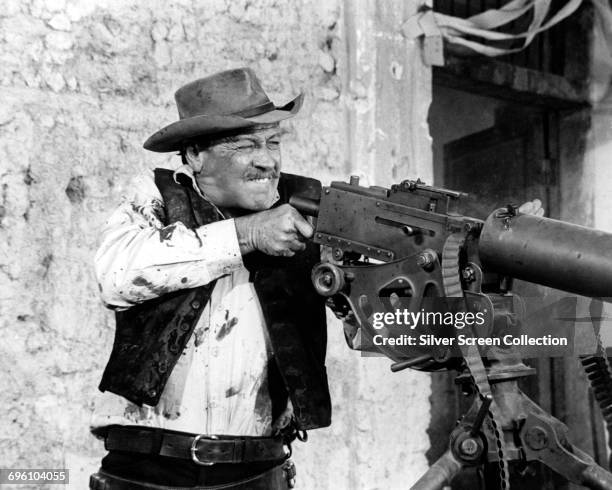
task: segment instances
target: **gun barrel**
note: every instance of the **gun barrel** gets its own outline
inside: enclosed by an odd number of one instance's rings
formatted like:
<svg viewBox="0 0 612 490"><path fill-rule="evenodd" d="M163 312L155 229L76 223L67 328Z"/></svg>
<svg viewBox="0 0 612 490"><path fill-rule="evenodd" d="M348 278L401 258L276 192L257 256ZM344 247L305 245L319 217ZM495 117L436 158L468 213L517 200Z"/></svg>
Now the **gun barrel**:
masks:
<svg viewBox="0 0 612 490"><path fill-rule="evenodd" d="M289 200L289 204L295 208L303 215L308 216L312 216L317 217L319 212L319 201L297 196L292 196Z"/></svg>
<svg viewBox="0 0 612 490"><path fill-rule="evenodd" d="M490 215L484 224L479 241L479 256L486 270L502 273L516 278L581 295L601 298L611 302L612 292L612 234L565 222L537 216L521 214L509 216L506 209L499 209Z"/></svg>

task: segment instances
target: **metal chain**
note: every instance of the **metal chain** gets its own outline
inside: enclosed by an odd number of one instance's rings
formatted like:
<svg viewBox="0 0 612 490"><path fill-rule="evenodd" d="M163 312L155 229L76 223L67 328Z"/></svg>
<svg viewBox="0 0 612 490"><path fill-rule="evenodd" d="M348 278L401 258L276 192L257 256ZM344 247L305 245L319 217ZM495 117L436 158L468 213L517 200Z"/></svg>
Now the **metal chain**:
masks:
<svg viewBox="0 0 612 490"><path fill-rule="evenodd" d="M488 413L491 429L496 440L499 469L499 477L502 490L510 490L508 461L505 455L505 444L503 432L500 422L502 419L500 410L495 401L482 358L477 346L468 346L462 345L460 349L474 382L475 387L481 399L490 395L492 400ZM458 232L450 235L445 242L442 255L442 276L446 297L464 297L463 289L461 283L459 273L459 254L466 237L465 233Z"/></svg>

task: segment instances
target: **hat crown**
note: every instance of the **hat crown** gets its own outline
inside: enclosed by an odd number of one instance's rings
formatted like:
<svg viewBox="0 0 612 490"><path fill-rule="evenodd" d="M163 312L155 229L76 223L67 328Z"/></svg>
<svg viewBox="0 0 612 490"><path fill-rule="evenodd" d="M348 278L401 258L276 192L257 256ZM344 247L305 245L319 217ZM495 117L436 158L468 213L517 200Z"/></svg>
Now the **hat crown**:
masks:
<svg viewBox="0 0 612 490"><path fill-rule="evenodd" d="M178 89L175 94L175 98L180 119L204 115L208 116L237 115L245 117L273 110L274 106L264 91L258 78L250 68L240 68L221 72L196 80Z"/></svg>

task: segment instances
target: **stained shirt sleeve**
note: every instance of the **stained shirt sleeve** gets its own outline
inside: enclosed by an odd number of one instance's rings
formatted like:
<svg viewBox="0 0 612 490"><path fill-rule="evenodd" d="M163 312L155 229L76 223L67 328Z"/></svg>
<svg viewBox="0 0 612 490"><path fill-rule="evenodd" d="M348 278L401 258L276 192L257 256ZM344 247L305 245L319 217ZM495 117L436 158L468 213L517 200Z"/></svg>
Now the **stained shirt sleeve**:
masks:
<svg viewBox="0 0 612 490"><path fill-rule="evenodd" d="M165 212L162 198L155 184L152 171L135 179L130 186L130 193L113 213L102 229L100 246L95 256L95 271L104 304L113 309L124 309L145 301L177 290L205 285L223 275L229 274L243 266L233 218L205 225L195 229L190 229L180 222L165 226Z"/></svg>

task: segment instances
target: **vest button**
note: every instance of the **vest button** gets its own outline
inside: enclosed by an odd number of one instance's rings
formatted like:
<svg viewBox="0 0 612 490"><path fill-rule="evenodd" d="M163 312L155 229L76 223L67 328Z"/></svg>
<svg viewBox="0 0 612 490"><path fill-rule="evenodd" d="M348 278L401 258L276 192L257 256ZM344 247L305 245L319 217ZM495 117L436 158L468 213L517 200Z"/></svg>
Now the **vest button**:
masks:
<svg viewBox="0 0 612 490"><path fill-rule="evenodd" d="M190 327L190 324L188 322L184 322L180 324L180 328L181 330L186 332L189 331Z"/></svg>
<svg viewBox="0 0 612 490"><path fill-rule="evenodd" d="M149 390L147 394L148 394L148 396L153 398L157 395L157 391L154 389L150 389L152 390Z"/></svg>
<svg viewBox="0 0 612 490"><path fill-rule="evenodd" d="M162 374L166 372L167 370L168 364L166 360L164 360L160 362L158 366L158 372Z"/></svg>
<svg viewBox="0 0 612 490"><path fill-rule="evenodd" d="M200 301L196 300L194 300L193 302L192 300L191 306L194 310L198 310L201 306L201 305Z"/></svg>

